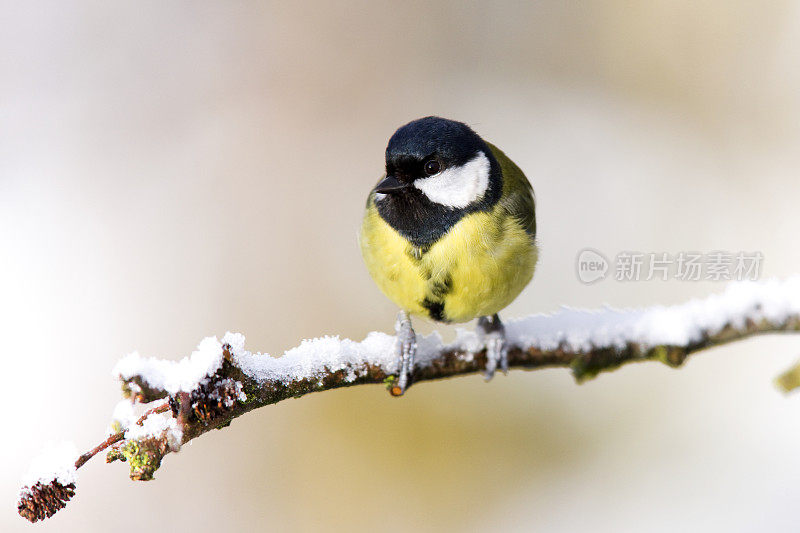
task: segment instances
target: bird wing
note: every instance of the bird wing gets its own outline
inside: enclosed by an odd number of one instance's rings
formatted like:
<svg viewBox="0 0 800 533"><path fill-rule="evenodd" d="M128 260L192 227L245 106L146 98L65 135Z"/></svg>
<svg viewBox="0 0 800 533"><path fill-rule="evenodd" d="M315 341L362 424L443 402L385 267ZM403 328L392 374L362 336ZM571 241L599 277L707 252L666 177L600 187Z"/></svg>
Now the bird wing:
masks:
<svg viewBox="0 0 800 533"><path fill-rule="evenodd" d="M535 199L532 186L520 168L497 147L487 142L495 157L500 164L503 175L503 193L499 203L501 208L505 210L508 215L517 219L533 240L536 235L535 204Z"/></svg>

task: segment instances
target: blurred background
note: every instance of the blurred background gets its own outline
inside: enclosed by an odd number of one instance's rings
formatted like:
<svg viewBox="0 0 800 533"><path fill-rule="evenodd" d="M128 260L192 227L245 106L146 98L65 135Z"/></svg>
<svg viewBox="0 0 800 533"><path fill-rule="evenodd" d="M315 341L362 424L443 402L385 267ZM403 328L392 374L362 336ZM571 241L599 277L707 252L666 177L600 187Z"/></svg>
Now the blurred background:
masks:
<svg viewBox="0 0 800 533"><path fill-rule="evenodd" d="M732 1L546 2L139 2L126 6L104 2L0 2L0 333L4 367L0 530L27 531L15 508L19 477L48 441L71 440L85 450L102 438L120 389L110 372L117 359L128 352L179 359L206 336L242 331L251 350L280 354L304 338L333 333L360 340L371 330L391 331L396 310L368 278L355 240L366 195L381 174L385 144L398 125L431 113L467 122L524 168L537 193L541 259L534 281L503 315L508 318L570 306L671 304L723 290L724 283L667 281L579 283L574 258L584 246L605 252L761 251L765 277L799 273L800 10L797 3ZM800 339L785 336L755 339L698 355L678 371L654 363L629 366L578 387L565 369L510 373L486 384L479 375L417 385L399 401L376 385L316 394L258 410L170 455L151 483L129 482L125 465L94 461L81 470L75 500L39 529L45 531L506 531L781 531L795 528L800 490L800 396L783 397L771 380L800 356Z"/></svg>

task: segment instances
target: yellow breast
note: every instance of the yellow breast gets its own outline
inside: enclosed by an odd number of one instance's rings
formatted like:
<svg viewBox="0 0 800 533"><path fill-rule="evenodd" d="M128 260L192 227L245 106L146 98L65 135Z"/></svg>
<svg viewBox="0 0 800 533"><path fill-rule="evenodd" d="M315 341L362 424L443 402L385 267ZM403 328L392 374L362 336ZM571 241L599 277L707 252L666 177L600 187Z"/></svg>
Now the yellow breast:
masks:
<svg viewBox="0 0 800 533"><path fill-rule="evenodd" d="M532 238L517 220L504 214L498 205L492 213L476 212L465 216L427 250L415 247L380 217L371 199L361 228L360 241L362 253L369 272L384 294L404 310L416 315L448 322L465 322L477 317L491 315L498 312L512 302L533 277L538 253Z"/></svg>

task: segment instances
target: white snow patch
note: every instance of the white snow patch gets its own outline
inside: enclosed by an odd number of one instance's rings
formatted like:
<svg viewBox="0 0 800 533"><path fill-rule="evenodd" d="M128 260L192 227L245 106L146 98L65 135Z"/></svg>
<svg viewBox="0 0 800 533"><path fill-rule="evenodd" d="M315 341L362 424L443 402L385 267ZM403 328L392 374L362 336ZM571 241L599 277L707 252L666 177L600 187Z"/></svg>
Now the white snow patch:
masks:
<svg viewBox="0 0 800 533"><path fill-rule="evenodd" d="M371 332L363 342L356 342L349 339L341 339L337 336L330 336L302 341L301 345L286 351L282 357L274 358L266 354L252 353L244 349L244 336L237 333L227 333L222 340L230 344L235 363L248 375L260 381L277 381L288 382L308 378L315 379L327 373L342 370L347 370L347 381L353 381L365 373L367 364L379 365L395 373L397 363L394 352L395 337L383 333Z"/></svg>
<svg viewBox="0 0 800 533"><path fill-rule="evenodd" d="M114 426L118 425L119 428L123 429L127 428L133 424L138 420L134 408L134 403L127 399L125 399L118 402L113 411L110 425L107 431L108 435L114 433L118 430Z"/></svg>
<svg viewBox="0 0 800 533"><path fill-rule="evenodd" d="M167 436L175 438L179 443L182 432L178 427L176 419L169 413L155 413L150 415L143 421L142 425L134 424L129 427L124 435L125 440L146 438L148 437L159 436L166 431L169 432Z"/></svg>
<svg viewBox="0 0 800 533"><path fill-rule="evenodd" d="M740 328L746 319L778 321L784 320L788 315L800 313L800 276L794 276L785 281L743 282L730 284L723 293L669 307L662 306L640 309L614 309L609 307L594 311L565 308L554 314L533 316L511 321L505 325L510 343L526 347L535 347L545 350L552 350L563 344L567 349L585 351L595 347L621 347L629 343L638 343L644 346L669 345L684 345L700 339L704 333L715 334L729 324Z"/></svg>
<svg viewBox="0 0 800 533"><path fill-rule="evenodd" d="M121 359L113 369L112 374L123 379L128 379L139 374L151 387L164 390L171 394L179 392L190 392L195 389L201 380L213 374L220 368L223 359L222 344L214 337L207 337L201 341L197 348L189 357L185 357L178 362L154 358L144 358L135 352Z"/></svg>
<svg viewBox="0 0 800 533"><path fill-rule="evenodd" d="M118 431L125 430L135 425L138 420L143 416L145 412L166 404L169 401L165 398L144 404L134 402L129 399L124 399L118 402L114 409L109 426L106 434L110 435Z"/></svg>
<svg viewBox="0 0 800 533"><path fill-rule="evenodd" d="M27 493L38 481L46 485L56 480L63 485L77 482L77 470L75 466L75 462L79 456L76 446L71 442L62 442L56 445L52 443L48 444L41 454L31 462L28 470L22 478L22 486L21 493Z"/></svg>

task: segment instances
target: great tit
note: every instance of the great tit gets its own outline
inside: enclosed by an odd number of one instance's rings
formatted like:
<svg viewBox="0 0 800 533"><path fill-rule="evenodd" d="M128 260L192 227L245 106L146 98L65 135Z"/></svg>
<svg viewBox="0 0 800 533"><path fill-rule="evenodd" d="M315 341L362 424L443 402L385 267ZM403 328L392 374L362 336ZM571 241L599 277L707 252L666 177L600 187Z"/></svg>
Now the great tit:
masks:
<svg viewBox="0 0 800 533"><path fill-rule="evenodd" d="M393 395L402 395L408 386L414 367L416 339L409 315L421 316L439 322L465 322L478 317L477 331L487 350L486 377L490 380L498 365L505 372L508 367L508 351L504 328L497 313L513 301L532 278L538 257L533 189L522 171L498 148L484 140L464 123L429 115L398 128L389 140L385 155L385 174L369 195L360 234L360 248L369 273L385 295L401 308L396 326L400 364L399 374L390 390Z"/></svg>

